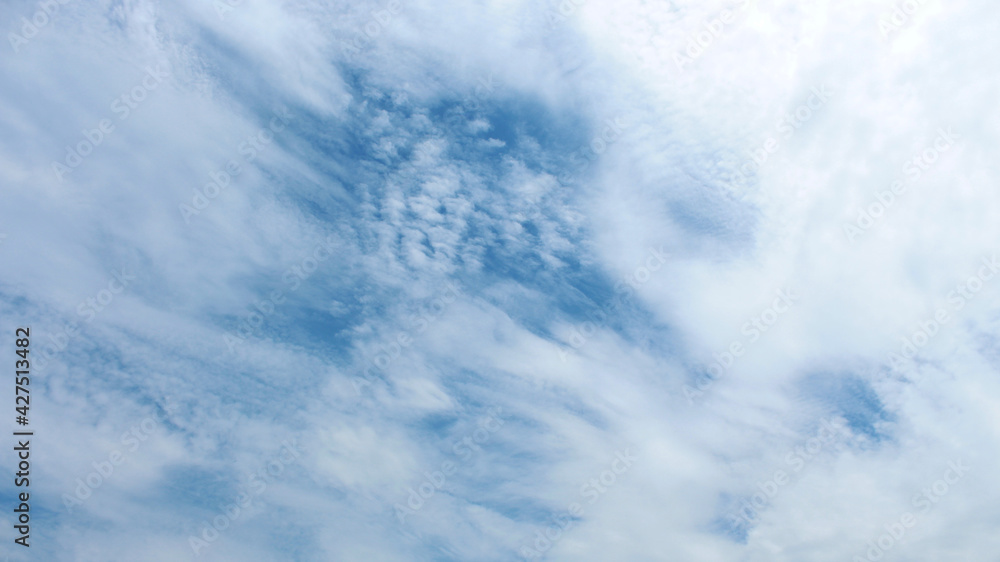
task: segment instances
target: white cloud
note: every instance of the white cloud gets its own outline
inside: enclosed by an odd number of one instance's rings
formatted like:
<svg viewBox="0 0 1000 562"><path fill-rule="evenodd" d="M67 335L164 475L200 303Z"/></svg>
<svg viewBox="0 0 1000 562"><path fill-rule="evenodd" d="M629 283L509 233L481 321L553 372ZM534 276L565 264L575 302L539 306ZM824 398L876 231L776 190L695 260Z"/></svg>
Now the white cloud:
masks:
<svg viewBox="0 0 1000 562"><path fill-rule="evenodd" d="M37 506L48 510L58 538L38 546L52 560L191 556L188 541L289 438L309 451L206 551L205 559L511 559L628 446L637 459L546 552L547 559L834 560L860 555L958 458L975 466L890 551L911 560L976 559L996 548L988 527L997 490L989 478L996 435L996 285L987 278L973 298L951 299L996 253L994 66L991 4L926 2L885 38L879 27L892 2L576 3L552 26L559 3L343 4L243 2L221 17L210 3L167 4L137 0L66 4L30 42L0 59L0 117L9 133L0 142L3 334L31 323L34 353L57 352L32 383L39 440ZM822 452L744 528L724 519L830 417L843 417L849 427L842 446ZM398 522L392 506L455 453L487 409L500 405L510 418L405 525ZM168 396L179 407L78 510L66 514L61 497L121 443L122 432L156 413ZM887 358L942 308L951 314L914 359L892 369ZM232 159L243 170L189 222L180 211ZM104 119L116 126L61 182L52 169ZM124 267L138 278L89 320L78 309ZM735 341L746 349L693 405L684 394ZM776 307L776 291L789 288L800 297L753 341L744 326ZM265 129L282 106L293 118L250 158L242 144ZM0 8L10 30L39 8L22 1ZM884 211L853 240L844 230L877 201ZM944 128L960 137L946 152L924 153ZM810 113L790 135L781 122L805 104ZM661 268L644 272L651 249L669 256ZM157 66L170 73L152 89L142 81ZM225 342L244 325L251 327L234 353ZM136 103L124 119L112 104L123 95ZM888 204L883 193L899 179L907 186ZM934 156L917 178L906 162ZM828 101L808 107L819 87L833 91ZM329 258L311 259L321 243L335 249ZM462 292L455 300L442 299L449 281ZM749 172L744 186L730 180L741 167ZM58 343L71 322L81 331Z"/></svg>

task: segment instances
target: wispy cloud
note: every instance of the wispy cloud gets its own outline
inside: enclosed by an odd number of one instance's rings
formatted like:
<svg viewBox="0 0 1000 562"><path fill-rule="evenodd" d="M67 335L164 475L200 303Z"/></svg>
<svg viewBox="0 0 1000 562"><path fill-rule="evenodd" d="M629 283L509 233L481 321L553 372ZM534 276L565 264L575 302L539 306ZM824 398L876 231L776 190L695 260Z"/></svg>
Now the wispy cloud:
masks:
<svg viewBox="0 0 1000 562"><path fill-rule="evenodd" d="M0 232L0 334L30 324L34 335L32 525L43 529L30 554L46 560L515 560L651 560L849 560L870 547L907 560L977 559L996 549L987 523L998 492L985 470L971 470L943 496L933 489L950 460L981 468L994 462L998 294L991 286L998 235L996 77L996 7L988 2L517 2L319 2L102 0L87 2L21 0L0 5L0 28L8 31L0 94ZM903 520L930 481L934 509ZM824 420L840 420L838 436L813 453ZM267 473L287 442L309 452ZM264 466L266 487L246 485ZM122 434L148 437L132 451Z"/></svg>

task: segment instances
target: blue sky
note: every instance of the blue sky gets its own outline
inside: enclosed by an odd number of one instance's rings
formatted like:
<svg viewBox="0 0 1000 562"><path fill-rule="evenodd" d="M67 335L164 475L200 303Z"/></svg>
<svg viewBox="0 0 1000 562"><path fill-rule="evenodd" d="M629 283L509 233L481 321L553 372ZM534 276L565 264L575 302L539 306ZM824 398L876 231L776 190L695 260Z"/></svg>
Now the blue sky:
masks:
<svg viewBox="0 0 1000 562"><path fill-rule="evenodd" d="M11 560L689 561L988 560L996 551L997 487L990 468L997 449L997 233L997 77L995 7L986 1L863 2L429 1L318 2L101 0L3 3L0 105L0 324L5 335L26 324L32 329L32 547L14 545L13 512L4 509L1 553ZM7 448L0 470L12 482L15 455ZM15 487L0 488L3 506L14 503Z"/></svg>

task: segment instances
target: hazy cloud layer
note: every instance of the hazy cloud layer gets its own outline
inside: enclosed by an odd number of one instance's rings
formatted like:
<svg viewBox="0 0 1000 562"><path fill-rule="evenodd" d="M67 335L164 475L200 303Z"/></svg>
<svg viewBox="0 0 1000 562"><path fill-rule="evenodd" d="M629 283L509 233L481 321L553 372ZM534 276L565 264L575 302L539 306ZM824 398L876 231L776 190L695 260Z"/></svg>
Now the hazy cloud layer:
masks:
<svg viewBox="0 0 1000 562"><path fill-rule="evenodd" d="M12 512L3 515L3 551L13 560L688 560L692 561L989 560L995 551L1000 343L998 112L997 7L985 1L517 2L106 1L7 2L0 9L8 40L0 57L0 186L0 322L4 334L32 326L33 559L14 540ZM10 452L0 470L13 479Z"/></svg>

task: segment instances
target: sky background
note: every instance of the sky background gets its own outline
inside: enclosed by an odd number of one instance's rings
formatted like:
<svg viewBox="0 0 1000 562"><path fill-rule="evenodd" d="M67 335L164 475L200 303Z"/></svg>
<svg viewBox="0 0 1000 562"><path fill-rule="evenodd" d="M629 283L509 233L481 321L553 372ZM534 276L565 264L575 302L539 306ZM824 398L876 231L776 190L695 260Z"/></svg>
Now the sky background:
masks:
<svg viewBox="0 0 1000 562"><path fill-rule="evenodd" d="M0 326L13 370L14 328L31 327L31 548L15 545L12 436L0 456L0 554L11 560L88 561L848 561L995 561L1000 551L1000 482L995 478L1000 440L1000 222L999 7L985 0L867 1L474 1L56 0L49 4L19 0L0 3Z"/></svg>

